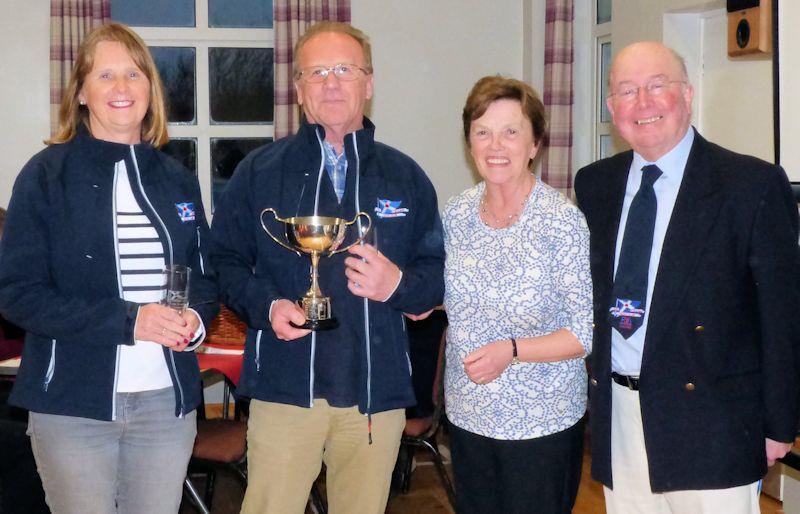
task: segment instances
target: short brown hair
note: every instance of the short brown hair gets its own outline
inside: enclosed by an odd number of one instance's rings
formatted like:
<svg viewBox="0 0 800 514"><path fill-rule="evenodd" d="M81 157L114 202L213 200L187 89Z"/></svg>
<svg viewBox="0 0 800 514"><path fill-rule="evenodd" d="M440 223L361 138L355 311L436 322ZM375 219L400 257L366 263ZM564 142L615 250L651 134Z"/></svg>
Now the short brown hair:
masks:
<svg viewBox="0 0 800 514"><path fill-rule="evenodd" d="M470 92L464 107L462 115L464 135L468 146L471 123L482 116L493 102L504 99L515 100L519 102L524 115L530 121L535 142L538 146L545 142L546 124L544 106L535 90L523 81L497 76L485 76L477 81Z"/></svg>
<svg viewBox="0 0 800 514"><path fill-rule="evenodd" d="M371 46L367 35L360 30L347 23L330 21L321 21L310 26L306 31L298 40L294 48L293 60L295 68L294 77L298 77L300 71L296 68L299 61L299 57L303 47L307 41L313 37L322 33L339 33L347 35L353 38L361 47L364 59L364 67L370 74L373 70L372 63Z"/></svg>
<svg viewBox="0 0 800 514"><path fill-rule="evenodd" d="M169 141L166 110L162 83L154 61L146 45L138 35L128 27L119 23L109 23L98 27L89 33L80 45L69 82L63 94L59 112L59 125L56 135L44 143L49 144L58 144L67 142L76 136L80 122L90 129L88 106L80 105L79 98L86 77L92 69L97 45L105 41L117 42L123 45L137 66L150 81L150 95L148 108L142 123L142 140L147 141L159 148Z"/></svg>

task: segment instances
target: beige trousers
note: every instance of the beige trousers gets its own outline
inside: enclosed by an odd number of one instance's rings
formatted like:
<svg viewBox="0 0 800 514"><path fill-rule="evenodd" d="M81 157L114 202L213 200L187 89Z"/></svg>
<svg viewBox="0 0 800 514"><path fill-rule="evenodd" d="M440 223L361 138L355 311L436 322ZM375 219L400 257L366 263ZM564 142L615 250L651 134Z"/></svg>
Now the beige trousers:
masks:
<svg viewBox="0 0 800 514"><path fill-rule="evenodd" d="M395 463L405 422L404 409L397 409L372 415L372 445L368 440L368 416L359 413L357 407L345 408L330 407L325 400L316 399L312 408L307 408L255 400L251 402L248 429L248 485L241 513L246 514L303 514L313 482L320 472L322 461L327 466L326 487L330 514L379 514L384 512L389 492L392 471Z"/></svg>
<svg viewBox="0 0 800 514"><path fill-rule="evenodd" d="M604 491L607 514L758 514L760 510L758 500L758 483L718 490L692 490L661 493L652 493L649 482L649 475L638 392L612 382L612 414L611 451L612 457L613 491L604 486Z"/></svg>

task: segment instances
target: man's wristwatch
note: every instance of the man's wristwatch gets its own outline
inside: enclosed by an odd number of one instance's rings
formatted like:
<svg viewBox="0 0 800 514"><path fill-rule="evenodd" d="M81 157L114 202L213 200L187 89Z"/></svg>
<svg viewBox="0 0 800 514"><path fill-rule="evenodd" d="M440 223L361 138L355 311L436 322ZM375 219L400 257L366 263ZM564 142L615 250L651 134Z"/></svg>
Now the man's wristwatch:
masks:
<svg viewBox="0 0 800 514"><path fill-rule="evenodd" d="M518 355L517 344L515 338L510 338L510 339L512 346L512 352L513 350L512 356L511 365L519 364L520 362Z"/></svg>

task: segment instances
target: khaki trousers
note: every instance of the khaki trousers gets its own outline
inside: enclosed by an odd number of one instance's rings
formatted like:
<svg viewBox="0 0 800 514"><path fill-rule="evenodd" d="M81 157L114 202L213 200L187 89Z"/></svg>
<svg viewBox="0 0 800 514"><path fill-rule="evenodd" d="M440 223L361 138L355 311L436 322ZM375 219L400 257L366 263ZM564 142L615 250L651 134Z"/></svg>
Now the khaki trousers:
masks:
<svg viewBox="0 0 800 514"><path fill-rule="evenodd" d="M255 400L251 402L248 429L248 485L241 513L246 514L303 514L312 485L320 471L322 461L327 466L326 487L330 514L379 514L384 512L389 492L392 471L395 463L405 422L404 409L397 409L372 415L372 436L373 444L369 445L367 416L359 413L357 407L343 408L330 407L326 400L316 399L312 408L307 408Z"/></svg>
<svg viewBox="0 0 800 514"><path fill-rule="evenodd" d="M609 514L758 514L760 510L758 500L758 483L725 489L676 491L664 493L653 493L650 488L648 464L645 446L638 392L612 381L612 431L611 440L613 491L604 486L606 509Z"/></svg>

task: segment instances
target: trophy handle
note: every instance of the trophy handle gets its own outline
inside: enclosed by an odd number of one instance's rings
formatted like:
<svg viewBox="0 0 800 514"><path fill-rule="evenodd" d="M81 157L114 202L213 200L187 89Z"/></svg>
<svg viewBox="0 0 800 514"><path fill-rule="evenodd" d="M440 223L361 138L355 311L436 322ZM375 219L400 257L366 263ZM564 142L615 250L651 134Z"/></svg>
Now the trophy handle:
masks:
<svg viewBox="0 0 800 514"><path fill-rule="evenodd" d="M287 220L280 218L274 208L265 208L261 213L260 218L260 222L263 229L275 242L287 249L296 253L299 257L301 254L297 249L292 247L280 240L272 234L265 224L263 218L264 214L268 212L272 213L273 216L276 221L286 224Z"/></svg>
<svg viewBox="0 0 800 514"><path fill-rule="evenodd" d="M354 246L362 241L367 234L371 228L371 218L366 212L360 211L356 215L351 221L345 222L345 226L349 226L353 224L357 221L359 217L363 216L367 221L367 227L362 234L358 236L354 242L350 244L343 248L339 248L334 251L330 252L329 255L334 255L334 254L343 252Z"/></svg>

